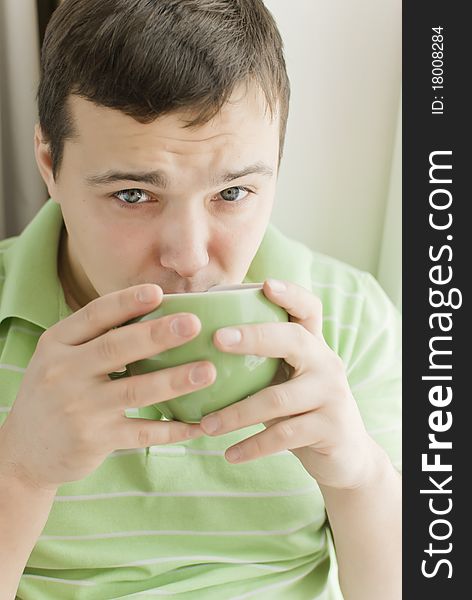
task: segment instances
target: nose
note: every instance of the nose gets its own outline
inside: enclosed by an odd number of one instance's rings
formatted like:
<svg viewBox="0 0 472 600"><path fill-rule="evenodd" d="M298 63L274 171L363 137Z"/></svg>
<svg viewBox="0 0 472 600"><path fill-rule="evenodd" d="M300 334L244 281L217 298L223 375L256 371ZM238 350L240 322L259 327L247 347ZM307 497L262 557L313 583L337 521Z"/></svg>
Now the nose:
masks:
<svg viewBox="0 0 472 600"><path fill-rule="evenodd" d="M207 249L208 243L208 230L202 215L188 214L172 214L165 222L160 224L159 233L160 245L160 262L163 267L174 271L183 278L189 278L208 265L209 257Z"/></svg>

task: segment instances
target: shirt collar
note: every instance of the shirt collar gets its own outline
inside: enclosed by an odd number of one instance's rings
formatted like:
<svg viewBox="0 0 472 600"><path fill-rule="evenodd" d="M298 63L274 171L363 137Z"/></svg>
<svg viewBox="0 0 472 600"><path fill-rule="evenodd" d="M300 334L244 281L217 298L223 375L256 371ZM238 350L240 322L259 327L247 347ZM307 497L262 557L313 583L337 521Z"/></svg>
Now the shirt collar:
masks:
<svg viewBox="0 0 472 600"><path fill-rule="evenodd" d="M60 206L50 198L41 208L35 217L4 253L5 280L0 307L0 322L9 317L17 317L35 324L46 330L70 312L66 304L61 284L57 272L57 253L63 222Z"/></svg>
<svg viewBox="0 0 472 600"><path fill-rule="evenodd" d="M273 278L290 281L311 290L311 268L313 260L313 255L311 250L303 244L286 236L270 222L257 252L254 257L244 281L251 282L262 282L269 278Z"/></svg>

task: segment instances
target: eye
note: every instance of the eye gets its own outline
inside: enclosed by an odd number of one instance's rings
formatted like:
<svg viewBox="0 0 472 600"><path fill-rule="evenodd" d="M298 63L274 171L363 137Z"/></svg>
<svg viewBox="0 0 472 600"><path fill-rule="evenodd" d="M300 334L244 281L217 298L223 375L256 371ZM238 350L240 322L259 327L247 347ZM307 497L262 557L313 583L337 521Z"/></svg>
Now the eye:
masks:
<svg viewBox="0 0 472 600"><path fill-rule="evenodd" d="M239 186L235 186L226 189L220 192L221 197L226 201L231 202L237 202L243 200L248 196L250 192L247 188Z"/></svg>
<svg viewBox="0 0 472 600"><path fill-rule="evenodd" d="M113 196L123 201L124 204L143 204L142 200L149 200L149 195L144 191L140 189L125 189L113 194Z"/></svg>

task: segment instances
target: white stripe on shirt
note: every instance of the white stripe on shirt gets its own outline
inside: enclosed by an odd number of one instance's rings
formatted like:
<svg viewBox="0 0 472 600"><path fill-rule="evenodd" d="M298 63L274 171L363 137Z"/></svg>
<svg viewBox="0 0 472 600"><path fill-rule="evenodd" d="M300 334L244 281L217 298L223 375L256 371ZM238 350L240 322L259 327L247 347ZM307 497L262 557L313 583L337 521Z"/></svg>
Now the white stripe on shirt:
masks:
<svg viewBox="0 0 472 600"><path fill-rule="evenodd" d="M335 322L337 325L339 329L348 329L353 331L357 333L358 329L358 328L350 324L344 324L340 322L338 318L333 316L326 316L324 317L323 318L323 322L326 321Z"/></svg>
<svg viewBox="0 0 472 600"><path fill-rule="evenodd" d="M44 580L48 582L57 583L68 584L66 585L86 586L90 587L96 585L96 583L84 580L77 580L56 578L45 576L33 574L24 573L21 578L26 578Z"/></svg>
<svg viewBox="0 0 472 600"><path fill-rule="evenodd" d="M298 531L319 522L319 519L311 521L302 525L283 530L247 530L221 531L217 530L209 531L187 530L145 530L131 531L115 532L99 534L91 534L74 536L66 535L43 535L38 538L38 541L58 540L68 540L72 541L87 540L99 540L120 538L135 537L173 535L206 536L224 536L228 537L237 536L274 536L287 535Z"/></svg>
<svg viewBox="0 0 472 600"><path fill-rule="evenodd" d="M24 373L27 370L24 368L18 367L14 365L8 364L0 364L0 369L16 372Z"/></svg>
<svg viewBox="0 0 472 600"><path fill-rule="evenodd" d="M205 491L164 492L147 492L133 491L93 494L89 495L56 496L53 502L103 500L107 500L111 498L136 497L227 497L231 498L236 497L285 497L296 496L316 492L316 487L310 486L310 487L297 490L262 492L233 492L223 491L219 492Z"/></svg>
<svg viewBox="0 0 472 600"><path fill-rule="evenodd" d="M314 281L311 282L314 287L323 288L334 289L341 293L343 295L347 297L356 297L360 299L364 299L364 295L360 293L354 292L349 292L345 290L339 286L335 284L327 284Z"/></svg>

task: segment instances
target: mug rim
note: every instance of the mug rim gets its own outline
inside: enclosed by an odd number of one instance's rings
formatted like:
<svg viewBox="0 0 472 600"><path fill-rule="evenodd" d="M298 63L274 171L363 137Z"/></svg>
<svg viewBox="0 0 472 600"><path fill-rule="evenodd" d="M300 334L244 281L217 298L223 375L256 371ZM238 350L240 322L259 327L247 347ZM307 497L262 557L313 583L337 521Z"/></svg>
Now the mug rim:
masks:
<svg viewBox="0 0 472 600"><path fill-rule="evenodd" d="M172 298L203 296L207 294L223 294L229 292L235 291L239 291L243 292L251 290L263 290L263 283L243 283L241 284L221 285L213 286L206 291L190 292L163 294L163 300L167 298L171 299Z"/></svg>

